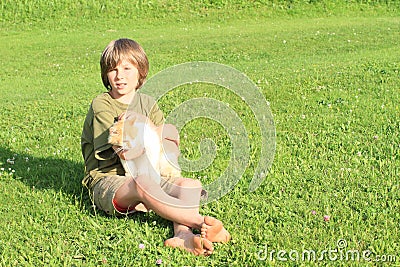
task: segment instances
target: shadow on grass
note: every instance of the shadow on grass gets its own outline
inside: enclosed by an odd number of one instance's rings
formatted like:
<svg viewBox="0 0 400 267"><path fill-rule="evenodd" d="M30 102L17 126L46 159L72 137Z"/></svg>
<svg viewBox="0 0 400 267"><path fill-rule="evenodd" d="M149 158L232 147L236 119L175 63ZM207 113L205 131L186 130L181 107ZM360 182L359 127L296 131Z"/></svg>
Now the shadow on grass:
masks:
<svg viewBox="0 0 400 267"><path fill-rule="evenodd" d="M15 170L15 180L21 181L29 187L38 190L51 190L60 191L69 196L74 203L79 202L82 210L87 212L92 215L97 215L107 217L114 218L99 210L94 209L86 188L82 186L81 182L84 175L84 169L83 162L76 162L66 159L60 158L56 155L44 158L40 157L35 157L27 153L20 154L12 151L6 148L0 147L0 162L4 162L3 168L7 169L10 168ZM128 217L140 223L146 221L155 221L166 228L172 226L169 222L152 213L136 213Z"/></svg>
<svg viewBox="0 0 400 267"><path fill-rule="evenodd" d="M82 187L81 183L84 168L82 163L75 162L65 159L59 158L56 156L43 158L34 156L27 153L17 153L6 148L0 147L0 161L4 163L3 168L11 168L15 170L15 179L22 182L28 186L37 190L43 190L52 189L56 191L60 191L68 195L80 198L86 209L92 209L90 201L85 188Z"/></svg>

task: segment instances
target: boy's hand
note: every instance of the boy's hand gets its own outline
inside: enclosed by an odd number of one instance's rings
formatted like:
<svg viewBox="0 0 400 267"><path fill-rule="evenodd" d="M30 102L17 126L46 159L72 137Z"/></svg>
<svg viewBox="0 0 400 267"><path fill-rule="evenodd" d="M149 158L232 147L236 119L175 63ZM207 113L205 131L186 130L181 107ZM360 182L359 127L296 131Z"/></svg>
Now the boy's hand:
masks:
<svg viewBox="0 0 400 267"><path fill-rule="evenodd" d="M179 149L180 138L179 137L179 133L175 126L171 124L166 124L163 126L162 133L162 139L165 140L171 141L176 144L176 145Z"/></svg>

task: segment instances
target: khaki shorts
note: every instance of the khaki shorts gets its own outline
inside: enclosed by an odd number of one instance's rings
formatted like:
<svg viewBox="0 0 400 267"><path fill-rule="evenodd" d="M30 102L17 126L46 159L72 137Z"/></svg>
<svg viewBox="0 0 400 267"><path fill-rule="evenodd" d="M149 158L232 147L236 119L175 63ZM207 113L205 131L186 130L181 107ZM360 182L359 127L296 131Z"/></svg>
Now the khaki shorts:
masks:
<svg viewBox="0 0 400 267"><path fill-rule="evenodd" d="M112 175L100 179L94 186L90 193L91 194L91 198L96 207L110 215L115 215L117 216L130 214L136 212L136 210L132 210L124 212L121 212L117 210L113 202L115 194L120 187L129 179L134 179L130 176L126 176ZM180 178L174 177L165 178L167 177L161 177L161 181L160 185L163 190L168 194L172 193L174 189L174 185L175 181Z"/></svg>

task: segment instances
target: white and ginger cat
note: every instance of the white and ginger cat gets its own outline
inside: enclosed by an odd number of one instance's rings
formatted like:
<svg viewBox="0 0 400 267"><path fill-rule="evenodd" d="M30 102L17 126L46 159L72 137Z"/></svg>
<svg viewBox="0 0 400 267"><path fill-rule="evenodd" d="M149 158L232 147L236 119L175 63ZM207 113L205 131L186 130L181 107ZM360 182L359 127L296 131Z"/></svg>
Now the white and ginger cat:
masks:
<svg viewBox="0 0 400 267"><path fill-rule="evenodd" d="M151 177L158 183L160 183L160 176L169 177L181 177L181 172L178 163L179 150L177 147L179 139L178 133L174 130L174 137L168 137L168 132L171 132L170 125L155 126L146 116L136 113L129 113L129 115L124 115L116 122L112 126L109 131L109 135L108 142L113 145L119 146L123 149L128 149L130 153L140 155L131 160L120 160L126 172L134 177L138 175L147 175ZM144 148L144 154L142 152Z"/></svg>

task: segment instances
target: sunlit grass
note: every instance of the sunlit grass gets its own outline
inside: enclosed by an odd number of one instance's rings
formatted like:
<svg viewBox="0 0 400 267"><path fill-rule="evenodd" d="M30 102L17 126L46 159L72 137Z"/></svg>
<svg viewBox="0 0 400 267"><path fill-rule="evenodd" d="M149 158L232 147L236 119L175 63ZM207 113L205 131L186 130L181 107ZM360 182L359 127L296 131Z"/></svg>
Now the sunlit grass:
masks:
<svg viewBox="0 0 400 267"><path fill-rule="evenodd" d="M399 17L390 12L392 5L374 7L373 3L366 13L346 13L342 7L339 15L321 16L312 11L294 16L289 8L281 18L269 18L256 9L249 9L246 16L201 17L180 22L177 15L163 23L153 17L149 25L144 18L119 21L111 17L102 21L88 17L93 23L87 26L71 21L53 28L38 15L36 25L15 26L10 19L2 24L0 41L1 65L0 82L2 90L0 132L0 198L0 266L154 266L157 259L162 259L165 266L247 266L282 265L281 261L260 260L257 254L267 246L272 250L312 250L336 249L338 239L346 239L348 249L372 251L372 257L382 255L399 255L399 170L400 128L399 115L400 53L398 49ZM80 137L83 120L92 98L103 91L99 70L99 55L108 42L119 37L133 38L141 43L149 56L151 67L150 76L168 67L185 62L198 60L222 63L240 70L256 83L270 104L276 126L277 142L275 158L270 172L257 190L250 194L248 187L260 155L260 135L255 118L239 98L218 87L206 86L178 87L159 103L166 114L185 100L197 97L211 97L229 103L239 116L251 137L249 166L236 187L220 200L203 206L200 212L221 218L234 238L232 243L216 246L216 253L208 258L196 258L184 252L163 247L163 241L172 235L172 224L151 213L120 219L106 217L103 213L94 210L80 183L83 176L83 162L80 150ZM200 155L198 144L205 138L212 138L217 146L217 157L210 168L196 173L185 172L186 176L197 177L207 184L223 171L232 148L221 124L203 118L189 123L181 130L183 156L196 160ZM357 265L361 262L331 261L327 258L320 265ZM292 265L308 266L310 262L297 261ZM304 10L321 7L305 5ZM354 4L352 10L366 6ZM329 221L324 221L325 214L331 217Z"/></svg>

